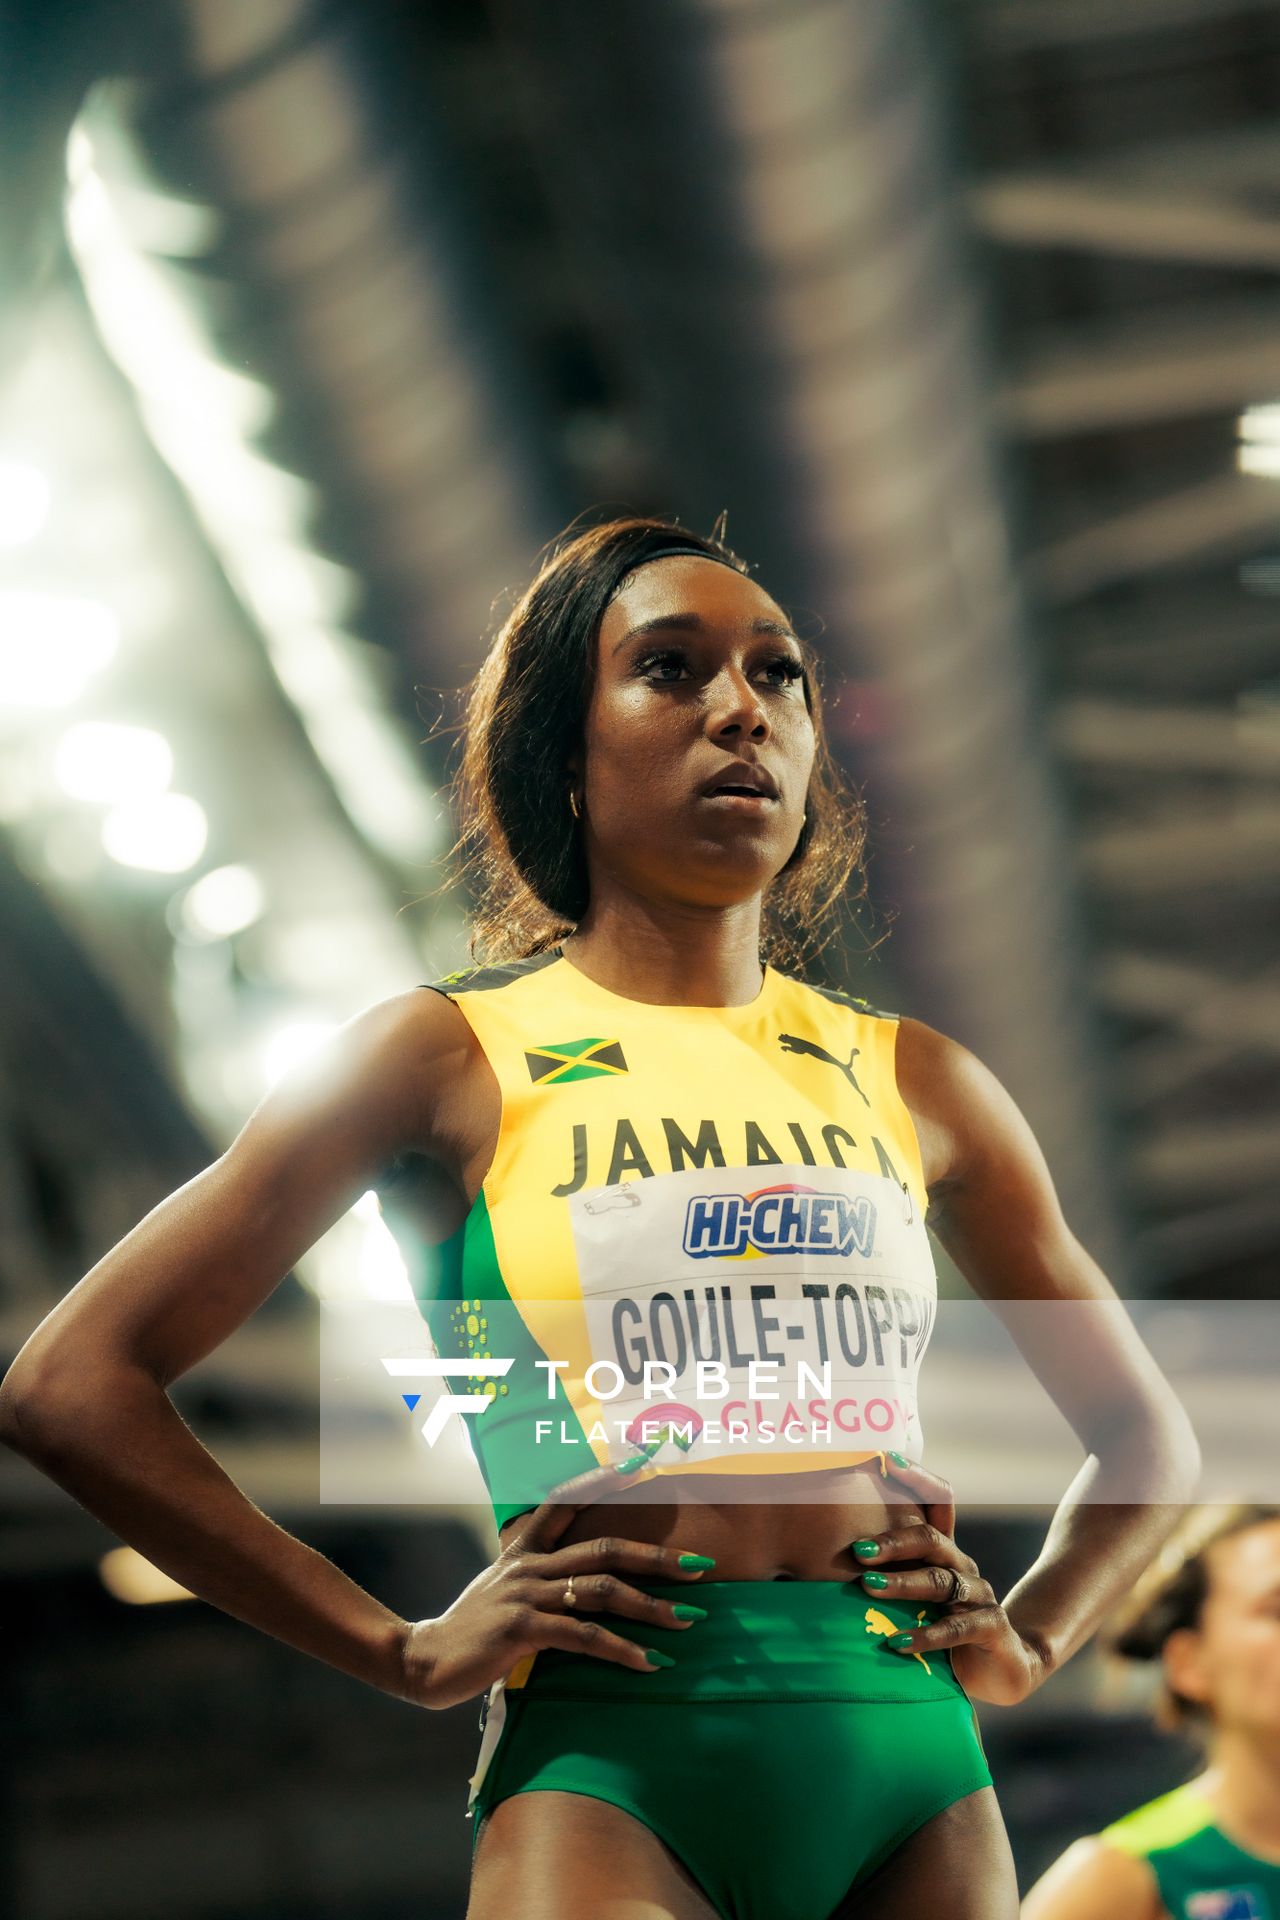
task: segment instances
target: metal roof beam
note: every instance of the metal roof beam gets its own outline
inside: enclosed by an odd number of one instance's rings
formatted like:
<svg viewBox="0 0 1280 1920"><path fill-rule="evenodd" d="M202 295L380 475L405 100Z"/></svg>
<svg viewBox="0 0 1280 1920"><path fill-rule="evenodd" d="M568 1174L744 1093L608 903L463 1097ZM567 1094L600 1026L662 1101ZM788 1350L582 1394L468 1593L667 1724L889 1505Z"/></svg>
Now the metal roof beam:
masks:
<svg viewBox="0 0 1280 1920"><path fill-rule="evenodd" d="M974 224L988 238L1011 246L1052 247L1225 267L1280 267L1280 218L1217 198L1132 185L1111 176L1025 173L988 177L970 189L967 202Z"/></svg>
<svg viewBox="0 0 1280 1920"><path fill-rule="evenodd" d="M1280 982L1265 974L1253 980L1236 980L1163 954L1126 950L1115 951L1100 962L1095 977L1099 1000L1116 1013L1164 1019L1198 1042L1223 1050L1250 1049L1280 1054Z"/></svg>
<svg viewBox="0 0 1280 1920"><path fill-rule="evenodd" d="M1079 698L1062 701L1055 710L1052 729L1061 752L1077 764L1179 775L1207 772L1242 777L1275 778L1280 775L1280 699L1273 706L1230 710Z"/></svg>
<svg viewBox="0 0 1280 1920"><path fill-rule="evenodd" d="M1228 308L1197 309L1182 316L1161 313L1157 330L1147 314L1122 326L1073 330L1071 344L1051 343L1026 365L998 397L998 416L1007 431L1029 440L1054 438L1239 408L1280 392L1280 302L1253 298Z"/></svg>
<svg viewBox="0 0 1280 1920"><path fill-rule="evenodd" d="M1186 698L1235 697L1243 683L1280 674L1280 610L1271 597L1246 594L1229 574L1190 582L1177 577L1150 576L1143 592L1128 594L1118 609L1088 601L1064 610L1054 625L1057 671L1070 685L1087 685L1091 694L1127 687Z"/></svg>
<svg viewBox="0 0 1280 1920"><path fill-rule="evenodd" d="M1072 46L1192 28L1230 19L1237 22L1242 10L1239 0L1127 0L1118 7L1113 0L983 0L972 8L972 21L982 40L991 47L1010 52Z"/></svg>
<svg viewBox="0 0 1280 1920"><path fill-rule="evenodd" d="M1246 555L1275 536L1279 515L1275 481L1258 476L1229 472L1144 501L1122 506L1090 525L1047 544L1029 557L1028 574L1042 601L1063 605L1137 576L1218 556Z"/></svg>
<svg viewBox="0 0 1280 1920"><path fill-rule="evenodd" d="M1100 893L1116 895L1130 903L1140 898L1185 898L1194 891L1227 893L1238 899L1260 891L1271 901L1280 875L1280 796L1267 796L1246 802L1229 799L1212 803L1200 796L1192 814L1184 806L1162 818L1120 825L1082 836L1077 861L1084 880Z"/></svg>

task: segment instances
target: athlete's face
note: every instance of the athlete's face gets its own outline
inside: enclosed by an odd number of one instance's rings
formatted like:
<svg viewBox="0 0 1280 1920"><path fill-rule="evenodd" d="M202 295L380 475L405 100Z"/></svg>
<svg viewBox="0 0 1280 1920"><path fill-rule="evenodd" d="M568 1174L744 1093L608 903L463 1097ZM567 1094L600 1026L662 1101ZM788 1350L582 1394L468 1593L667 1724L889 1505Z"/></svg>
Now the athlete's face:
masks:
<svg viewBox="0 0 1280 1920"><path fill-rule="evenodd" d="M592 892L606 875L647 895L701 905L725 905L746 899L766 886L790 858L800 832L815 749L800 646L779 606L755 583L720 562L679 554L644 564L625 580L602 617L598 638L597 675L586 723L584 823ZM708 794L715 781L732 779L734 760L748 761L769 775L777 797L735 798Z"/></svg>
<svg viewBox="0 0 1280 1920"><path fill-rule="evenodd" d="M1261 1522L1214 1544L1208 1549L1209 1581L1199 1629L1172 1633L1164 1649L1166 1672L1177 1691L1206 1704L1217 1727L1238 1729L1273 1738L1280 1733L1280 1520Z"/></svg>

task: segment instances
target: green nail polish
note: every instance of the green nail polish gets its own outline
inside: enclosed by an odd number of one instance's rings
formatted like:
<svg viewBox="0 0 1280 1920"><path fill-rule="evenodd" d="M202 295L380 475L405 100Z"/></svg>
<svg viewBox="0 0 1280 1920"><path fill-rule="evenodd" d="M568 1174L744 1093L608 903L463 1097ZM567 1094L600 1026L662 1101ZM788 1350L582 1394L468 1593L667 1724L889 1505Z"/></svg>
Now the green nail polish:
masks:
<svg viewBox="0 0 1280 1920"><path fill-rule="evenodd" d="M703 1555L691 1553L682 1553L678 1559L679 1567L685 1569L705 1569L713 1567L716 1563L714 1559Z"/></svg>
<svg viewBox="0 0 1280 1920"><path fill-rule="evenodd" d="M853 1549L860 1557L871 1558L878 1554L880 1550L878 1543L870 1539L864 1539L853 1542Z"/></svg>
<svg viewBox="0 0 1280 1920"><path fill-rule="evenodd" d="M671 1656L653 1649L645 1649L645 1657L649 1664L656 1667L675 1665L675 1661Z"/></svg>
<svg viewBox="0 0 1280 1920"><path fill-rule="evenodd" d="M887 1638L885 1644L890 1647L899 1650L910 1647L912 1642L912 1637L910 1633L904 1632L893 1635Z"/></svg>
<svg viewBox="0 0 1280 1920"><path fill-rule="evenodd" d="M873 1571L869 1571L861 1576L864 1585L868 1588L879 1591L887 1587L888 1583L887 1577L880 1573Z"/></svg>
<svg viewBox="0 0 1280 1920"><path fill-rule="evenodd" d="M898 1452L894 1451L890 1451L889 1458L897 1465L904 1468L909 1468L912 1464L905 1456Z"/></svg>
<svg viewBox="0 0 1280 1920"><path fill-rule="evenodd" d="M688 1603L676 1603L673 1607L673 1612L679 1619L706 1619L708 1610Z"/></svg>
<svg viewBox="0 0 1280 1920"><path fill-rule="evenodd" d="M616 1470L620 1474L627 1474L650 1463L647 1455L640 1454L627 1461L618 1464Z"/></svg>

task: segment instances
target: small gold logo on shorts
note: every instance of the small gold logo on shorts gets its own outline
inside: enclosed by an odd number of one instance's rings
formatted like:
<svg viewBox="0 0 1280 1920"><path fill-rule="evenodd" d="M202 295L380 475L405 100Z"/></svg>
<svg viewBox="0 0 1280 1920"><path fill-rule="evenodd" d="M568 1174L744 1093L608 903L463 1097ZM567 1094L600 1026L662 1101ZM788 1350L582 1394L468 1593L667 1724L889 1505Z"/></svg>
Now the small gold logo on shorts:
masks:
<svg viewBox="0 0 1280 1920"><path fill-rule="evenodd" d="M865 1613L866 1629L868 1633L884 1636L889 1636L901 1631L899 1625L874 1606L868 1606ZM912 1656L920 1661L930 1675L932 1670L922 1654L913 1650ZM920 1626L926 1622L926 1609L918 1612L915 1625Z"/></svg>

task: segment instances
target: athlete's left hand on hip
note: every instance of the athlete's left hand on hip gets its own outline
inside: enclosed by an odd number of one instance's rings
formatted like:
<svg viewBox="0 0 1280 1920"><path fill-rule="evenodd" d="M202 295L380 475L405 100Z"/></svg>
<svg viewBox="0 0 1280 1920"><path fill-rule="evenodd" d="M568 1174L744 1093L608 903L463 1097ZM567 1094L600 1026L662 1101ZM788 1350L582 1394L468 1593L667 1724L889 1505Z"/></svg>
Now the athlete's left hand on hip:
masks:
<svg viewBox="0 0 1280 1920"><path fill-rule="evenodd" d="M933 1650L949 1652L953 1672L971 1698L1008 1706L1023 1700L1047 1677L1040 1651L1020 1636L973 1559L956 1546L954 1492L948 1480L897 1453L888 1453L893 1477L924 1516L852 1543L864 1589L872 1599L946 1607L946 1614L933 1622L887 1638L884 1645L908 1657ZM885 1584L867 1585L867 1575L879 1576ZM897 1571L895 1561L919 1563Z"/></svg>

